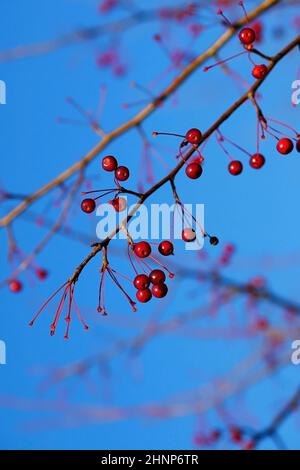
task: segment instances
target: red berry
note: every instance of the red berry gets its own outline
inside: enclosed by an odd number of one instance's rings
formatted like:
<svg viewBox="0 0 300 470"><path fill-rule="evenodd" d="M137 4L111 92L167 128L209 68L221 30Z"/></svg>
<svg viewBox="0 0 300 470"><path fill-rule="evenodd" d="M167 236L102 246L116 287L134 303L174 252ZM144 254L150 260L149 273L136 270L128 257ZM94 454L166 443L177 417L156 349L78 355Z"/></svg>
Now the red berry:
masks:
<svg viewBox="0 0 300 470"><path fill-rule="evenodd" d="M255 79L260 79L264 78L267 75L268 71L268 67L264 64L260 64L262 65L257 65L253 67L252 73L253 77L257 78Z"/></svg>
<svg viewBox="0 0 300 470"><path fill-rule="evenodd" d="M294 145L291 139L287 138L283 138L279 140L276 147L278 152L282 154L286 155L292 152Z"/></svg>
<svg viewBox="0 0 300 470"><path fill-rule="evenodd" d="M218 237L214 236L210 236L210 244L213 246L217 246L219 244L219 240Z"/></svg>
<svg viewBox="0 0 300 470"><path fill-rule="evenodd" d="M246 27L247 28L243 28L239 33L239 38L242 44L244 45L248 45L252 44L255 40L256 39L256 35L254 29Z"/></svg>
<svg viewBox="0 0 300 470"><path fill-rule="evenodd" d="M140 258L144 258L148 257L151 253L151 247L149 243L144 241L136 243L133 248L135 254Z"/></svg>
<svg viewBox="0 0 300 470"><path fill-rule="evenodd" d="M296 149L299 153L300 151L300 139L298 139L296 145Z"/></svg>
<svg viewBox="0 0 300 470"><path fill-rule="evenodd" d="M200 144L202 138L202 134L200 130L196 128L191 128L186 134L185 139L190 143L194 145L196 145Z"/></svg>
<svg viewBox="0 0 300 470"><path fill-rule="evenodd" d="M16 293L20 292L21 291L23 287L22 283L18 280L16 279L14 279L9 282L9 288L11 292Z"/></svg>
<svg viewBox="0 0 300 470"><path fill-rule="evenodd" d="M127 200L121 197L117 197L111 201L110 202L110 203L114 208L116 212L121 212L125 210L127 206Z"/></svg>
<svg viewBox="0 0 300 470"><path fill-rule="evenodd" d="M82 201L81 206L82 211L86 213L91 213L95 210L96 204L94 200L95 199L87 198Z"/></svg>
<svg viewBox="0 0 300 470"><path fill-rule="evenodd" d="M159 253L163 255L164 256L168 256L173 254L174 252L174 247L171 241L166 240L164 241L163 241L159 244L158 249Z"/></svg>
<svg viewBox="0 0 300 470"><path fill-rule="evenodd" d="M152 293L154 297L158 298L162 298L166 296L168 292L168 288L166 284L162 283L155 285L153 285L152 289Z"/></svg>
<svg viewBox="0 0 300 470"><path fill-rule="evenodd" d="M123 166L119 166L115 171L115 176L117 180L122 181L126 181L129 177L129 169L127 167Z"/></svg>
<svg viewBox="0 0 300 470"><path fill-rule="evenodd" d="M202 167L199 163L195 162L189 163L186 167L185 171L187 176L192 179L196 179L200 177L202 173Z"/></svg>
<svg viewBox="0 0 300 470"><path fill-rule="evenodd" d="M151 272L149 276L149 277L152 284L157 285L165 282L166 278L165 274L162 270L158 269L156 269L152 271Z"/></svg>
<svg viewBox="0 0 300 470"><path fill-rule="evenodd" d="M150 284L150 280L148 276L144 274L140 274L136 276L134 280L134 286L139 290L143 290L148 288Z"/></svg>
<svg viewBox="0 0 300 470"><path fill-rule="evenodd" d="M151 290L147 288L147 289L138 290L136 293L136 296L139 302L145 303L151 300L152 296Z"/></svg>
<svg viewBox="0 0 300 470"><path fill-rule="evenodd" d="M192 242L196 239L196 235L195 231L191 228L184 228L184 230L182 232L182 239L186 242Z"/></svg>
<svg viewBox="0 0 300 470"><path fill-rule="evenodd" d="M259 153L257 153L251 156L253 157L250 158L250 162L249 162L251 167L255 169L260 169L265 163L265 159L263 155Z"/></svg>
<svg viewBox="0 0 300 470"><path fill-rule="evenodd" d="M43 280L47 278L48 276L48 271L44 269L40 268L36 270L36 277L37 275L38 279Z"/></svg>
<svg viewBox="0 0 300 470"><path fill-rule="evenodd" d="M111 172L116 170L118 165L117 159L113 156L107 156L102 159L102 168L106 171Z"/></svg>
<svg viewBox="0 0 300 470"><path fill-rule="evenodd" d="M243 168L243 166L241 162L237 160L232 160L228 166L228 170L230 174L235 176L240 174L242 172Z"/></svg>

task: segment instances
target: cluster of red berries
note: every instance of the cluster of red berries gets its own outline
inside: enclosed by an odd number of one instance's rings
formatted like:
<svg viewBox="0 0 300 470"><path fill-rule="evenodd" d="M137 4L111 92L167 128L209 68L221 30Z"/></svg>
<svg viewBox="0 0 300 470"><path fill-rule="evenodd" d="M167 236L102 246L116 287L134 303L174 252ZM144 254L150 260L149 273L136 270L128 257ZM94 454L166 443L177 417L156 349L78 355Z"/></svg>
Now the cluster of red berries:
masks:
<svg viewBox="0 0 300 470"><path fill-rule="evenodd" d="M128 168L125 166L119 166L117 159L113 156L107 156L102 159L102 167L105 171L110 172L114 172L114 176L116 185L120 187L120 182L126 181L129 177L130 173ZM83 212L87 213L91 213L95 210L96 206L95 199L91 198L85 198L81 204L81 208ZM116 197L110 202L116 211L116 212L120 212L126 209L127 204L125 198ZM108 192L113 192L112 190Z"/></svg>

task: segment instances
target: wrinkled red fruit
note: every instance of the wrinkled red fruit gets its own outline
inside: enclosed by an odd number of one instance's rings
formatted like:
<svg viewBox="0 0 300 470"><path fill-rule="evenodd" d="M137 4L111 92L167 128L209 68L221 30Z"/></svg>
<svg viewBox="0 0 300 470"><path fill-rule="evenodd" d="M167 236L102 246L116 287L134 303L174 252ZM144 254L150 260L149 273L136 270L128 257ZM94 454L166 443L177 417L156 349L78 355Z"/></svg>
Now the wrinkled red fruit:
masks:
<svg viewBox="0 0 300 470"><path fill-rule="evenodd" d="M251 167L255 169L260 169L265 163L265 158L262 154L258 153L255 154L251 156L253 157L250 158L250 162L249 162Z"/></svg>
<svg viewBox="0 0 300 470"><path fill-rule="evenodd" d="M300 151L300 139L298 139L296 145L296 149L299 153Z"/></svg>
<svg viewBox="0 0 300 470"><path fill-rule="evenodd" d="M291 153L294 147L294 145L291 139L287 138L283 138L279 140L276 147L278 152L284 155Z"/></svg>
<svg viewBox="0 0 300 470"><path fill-rule="evenodd" d="M95 199L87 198L82 201L81 206L82 211L86 213L91 213L95 210L96 204L94 200Z"/></svg>
<svg viewBox="0 0 300 470"><path fill-rule="evenodd" d="M148 288L150 284L150 280L148 276L145 274L140 274L136 276L134 280L134 284L135 288L139 290L143 290Z"/></svg>
<svg viewBox="0 0 300 470"><path fill-rule="evenodd" d="M102 168L106 171L111 172L116 170L118 165L117 159L113 156L107 156L102 159Z"/></svg>
<svg viewBox="0 0 300 470"><path fill-rule="evenodd" d="M202 167L199 163L195 162L189 163L186 167L185 171L187 176L192 179L196 179L200 177L202 174Z"/></svg>
<svg viewBox="0 0 300 470"><path fill-rule="evenodd" d="M185 139L190 143L194 145L196 145L200 144L202 138L202 134L200 130L196 128L191 128L186 134Z"/></svg>
<svg viewBox="0 0 300 470"><path fill-rule="evenodd" d="M242 44L245 45L249 45L253 43L255 41L256 37L255 31L251 28L246 27L246 28L241 29L241 30L239 33L239 38Z"/></svg>
<svg viewBox="0 0 300 470"><path fill-rule="evenodd" d="M20 292L21 291L23 287L22 283L18 280L16 279L14 279L9 282L9 288L11 292L16 293Z"/></svg>
<svg viewBox="0 0 300 470"><path fill-rule="evenodd" d="M134 249L134 253L140 258L144 258L148 257L151 253L151 247L149 243L144 241L136 243L133 248Z"/></svg>
<svg viewBox="0 0 300 470"><path fill-rule="evenodd" d="M164 241L163 241L159 244L158 249L159 253L163 255L164 256L168 256L173 254L174 252L174 247L171 241L166 240Z"/></svg>
<svg viewBox="0 0 300 470"><path fill-rule="evenodd" d="M129 177L129 170L127 167L123 166L119 166L115 171L115 176L118 181L126 181Z"/></svg>
<svg viewBox="0 0 300 470"><path fill-rule="evenodd" d="M166 284L162 283L155 285L153 285L152 289L152 293L154 297L158 298L162 298L166 296L168 292L168 288Z"/></svg>
<svg viewBox="0 0 300 470"><path fill-rule="evenodd" d="M151 290L147 288L148 289L138 290L136 293L137 300L140 302L145 303L151 300L152 296Z"/></svg>
<svg viewBox="0 0 300 470"><path fill-rule="evenodd" d="M235 176L241 174L242 170L243 170L243 166L241 162L237 160L232 160L228 166L228 170L230 174Z"/></svg>
<svg viewBox="0 0 300 470"><path fill-rule="evenodd" d="M40 268L36 270L36 277L37 275L38 279L43 280L47 278L48 276L48 271L44 269Z"/></svg>
<svg viewBox="0 0 300 470"><path fill-rule="evenodd" d="M262 65L257 65L253 67L252 73L253 77L257 79L261 79L265 77L266 76L268 72L268 67L264 64L260 64Z"/></svg>
<svg viewBox="0 0 300 470"><path fill-rule="evenodd" d="M165 273L162 270L156 269L152 271L151 272L149 276L150 280L153 285L157 285L161 283L164 283L166 279Z"/></svg>

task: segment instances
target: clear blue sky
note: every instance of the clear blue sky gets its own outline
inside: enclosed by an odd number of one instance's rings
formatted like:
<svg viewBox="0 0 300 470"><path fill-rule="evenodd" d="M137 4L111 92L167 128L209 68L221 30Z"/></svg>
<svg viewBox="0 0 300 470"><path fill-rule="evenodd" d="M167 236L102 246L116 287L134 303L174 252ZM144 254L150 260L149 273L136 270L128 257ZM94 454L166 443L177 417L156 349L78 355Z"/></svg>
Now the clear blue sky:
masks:
<svg viewBox="0 0 300 470"><path fill-rule="evenodd" d="M0 449L74 449L193 448L192 437L201 420L196 416L167 420L130 419L108 423L78 419L74 426L56 412L33 410L28 403L65 398L78 405L126 406L154 402L168 401L168 397L187 391L221 375L260 342L193 339L179 335L160 336L147 345L138 365L133 367L124 353L113 360L109 399L105 396L106 386L97 368L88 380L76 378L46 392L39 388L41 381L52 369L106 350L117 338L133 335L149 318L161 314L153 304L140 309L135 323L129 308L112 288L106 292L110 315L106 327L95 313L98 280L97 261L88 266L77 288L77 300L91 327L87 333L74 321L70 342L63 341L63 331L50 339L48 332L52 312L49 308L32 330L26 325L46 297L67 278L87 252L89 246L57 237L37 259L52 274L44 284L23 279L27 289L16 297L5 289L1 290L0 338L7 343L7 366L0 366ZM167 59L152 39L157 30L155 23L141 25L126 33L120 50L129 66L125 78L116 79L95 65L95 56L105 48L105 40L73 46L46 55L0 64L0 78L7 83L7 105L0 108L1 134L1 183L7 190L28 194L76 161L98 141L88 128L57 124L57 116L78 117L65 101L66 96L73 96L87 109L96 109L100 84L109 87L102 123L106 129L111 129L134 113L134 109L122 110L121 102L139 99L140 95L129 86L131 80L147 85L169 66ZM214 143L207 145L205 175L196 183L179 176L178 185L183 201L204 203L206 228L220 237L222 243L232 242L238 246L236 261L225 273L241 281L256 275L267 275L271 287L279 293L297 301L299 292L299 267L296 261L299 256L299 186L300 160L297 154L284 158L275 153L273 140L268 140L262 148L268 162L261 172L247 171L237 179L227 174L227 158ZM62 33L101 22L96 0L2 1L0 11L2 19L1 50L14 46L56 37ZM207 128L241 93L234 83L217 69L205 74L198 70L178 93L176 107L170 102L146 122L144 129L150 137L153 130L182 132L191 127ZM233 408L243 424L252 421L259 427L264 425L294 389L300 376L300 368L289 366L277 378L265 381L240 400L233 402ZM299 58L294 52L274 72L262 91L265 114L297 126L300 108L291 108L291 82L295 79ZM253 109L248 103L222 128L224 133L251 151L255 149L255 122ZM190 294L198 287L195 283L180 281L174 288L177 292L173 303L162 303L167 318L203 305L204 299ZM109 146L109 151L117 155L132 168L132 181L136 181L141 144L135 133L131 132ZM289 26L280 38L273 37L277 23L291 25L294 13L285 11L269 16L263 48L270 55L290 40L295 31ZM44 233L26 220L20 220L13 228L22 248L29 253ZM72 226L89 234L93 242L95 221L77 212L72 216ZM289 447L300 448L296 422L292 419L284 426L283 434ZM221 27L209 29L195 44L194 53L198 53L220 33ZM1 231L1 280L8 275L6 234ZM176 152L176 140L164 139L159 142L171 149L165 156L170 165L174 163L172 152ZM250 67L245 57L237 60L233 66L245 76L250 75ZM200 266L192 251L178 259L187 266ZM180 28L180 35L172 34L170 42L178 46L189 43ZM158 202L171 200L170 192L164 189L152 199ZM222 53L222 58L237 51L237 43L233 41ZM34 212L46 213L47 198L34 206ZM266 314L275 324L281 315L267 307ZM122 258L115 257L115 264L125 272L129 269ZM203 322L205 327L222 326L224 314L220 320ZM275 259L275 267L266 271L262 259ZM220 423L215 414L209 413L207 420L211 427ZM90 175L99 174L99 157L90 168ZM241 317L248 314L242 304L235 307ZM96 185L108 184L109 178L101 176ZM164 169L157 163L156 178L163 175ZM152 7L171 2L151 1ZM156 92L167 82L161 79ZM262 446L268 448L273 446L266 440ZM147 7L148 1L142 0L138 4ZM56 215L52 208L49 217Z"/></svg>

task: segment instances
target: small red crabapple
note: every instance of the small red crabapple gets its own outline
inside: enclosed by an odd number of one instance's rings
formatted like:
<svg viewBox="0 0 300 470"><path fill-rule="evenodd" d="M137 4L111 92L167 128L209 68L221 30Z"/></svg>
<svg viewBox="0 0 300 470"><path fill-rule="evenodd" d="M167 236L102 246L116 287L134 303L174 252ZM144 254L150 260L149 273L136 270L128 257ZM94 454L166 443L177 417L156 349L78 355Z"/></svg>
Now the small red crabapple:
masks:
<svg viewBox="0 0 300 470"><path fill-rule="evenodd" d="M139 290L143 290L148 288L150 284L150 280L148 276L145 274L140 274L136 276L134 280L134 284L135 288Z"/></svg>
<svg viewBox="0 0 300 470"><path fill-rule="evenodd" d="M23 286L21 282L19 280L15 279L14 279L9 282L9 287L10 291L14 293L18 293L22 290Z"/></svg>
<svg viewBox="0 0 300 470"><path fill-rule="evenodd" d="M267 75L268 71L268 67L264 64L259 64L261 65L255 65L252 71L252 73L253 77L257 79L261 79L265 77Z"/></svg>
<svg viewBox="0 0 300 470"><path fill-rule="evenodd" d="M154 285L160 284L165 282L166 278L165 274L162 270L158 269L152 270L149 276L151 283Z"/></svg>
<svg viewBox="0 0 300 470"><path fill-rule="evenodd" d="M230 430L230 432L231 438L234 443L240 443L243 439L243 434L241 429L236 427L232 427Z"/></svg>
<svg viewBox="0 0 300 470"><path fill-rule="evenodd" d="M253 155L252 156L249 163L252 168L256 169L260 169L265 163L265 158L262 154L258 153L257 153Z"/></svg>
<svg viewBox="0 0 300 470"><path fill-rule="evenodd" d="M152 289L152 293L154 297L158 298L162 298L166 296L168 292L168 288L166 284L162 283L155 285L153 285Z"/></svg>
<svg viewBox="0 0 300 470"><path fill-rule="evenodd" d="M254 42L256 38L256 34L254 30L254 29L247 27L245 28L243 28L239 33L239 38L242 44L246 46L250 45Z"/></svg>
<svg viewBox="0 0 300 470"><path fill-rule="evenodd" d="M243 166L241 162L237 160L234 160L230 162L228 166L228 170L230 174L235 176L241 174L241 173L243 170Z"/></svg>
<svg viewBox="0 0 300 470"><path fill-rule="evenodd" d="M149 243L144 241L143 241L136 243L133 247L134 253L140 258L144 258L148 257L151 253L151 247Z"/></svg>
<svg viewBox="0 0 300 470"><path fill-rule="evenodd" d="M188 142L194 145L199 145L201 141L202 137L202 134L200 130L196 128L192 128L186 133L185 138Z"/></svg>
<svg viewBox="0 0 300 470"><path fill-rule="evenodd" d="M284 155L291 153L294 147L294 145L291 139L287 138L282 138L277 142L277 146L276 147L278 152Z"/></svg>
<svg viewBox="0 0 300 470"><path fill-rule="evenodd" d="M121 212L125 210L127 206L127 204L126 199L125 199L121 197L117 197L111 201L110 202L110 203L114 208L116 212Z"/></svg>
<svg viewBox="0 0 300 470"><path fill-rule="evenodd" d="M117 159L113 156L107 156L102 159L102 168L106 171L111 172L116 170L118 165Z"/></svg>
<svg viewBox="0 0 300 470"><path fill-rule="evenodd" d="M296 149L300 154L300 139L298 139L296 145Z"/></svg>
<svg viewBox="0 0 300 470"><path fill-rule="evenodd" d="M147 288L148 289L137 290L136 295L138 301L142 303L146 303L151 300L152 296L151 290Z"/></svg>
<svg viewBox="0 0 300 470"><path fill-rule="evenodd" d="M88 198L87 198L82 201L81 206L82 211L86 213L91 213L95 210L96 206L94 199Z"/></svg>
<svg viewBox="0 0 300 470"><path fill-rule="evenodd" d="M127 167L123 166L119 166L115 171L115 176L118 181L126 181L129 177L129 170Z"/></svg>
<svg viewBox="0 0 300 470"><path fill-rule="evenodd" d="M173 255L174 253L174 248L173 243L167 240L165 240L160 243L158 247L158 250L161 255L166 256Z"/></svg>
<svg viewBox="0 0 300 470"><path fill-rule="evenodd" d="M186 167L185 171L187 176L192 179L196 179L200 177L202 173L202 167L199 163L195 162L190 162Z"/></svg>
<svg viewBox="0 0 300 470"><path fill-rule="evenodd" d="M184 228L182 232L182 239L186 242L192 242L196 239L196 235L195 231L191 228Z"/></svg>

